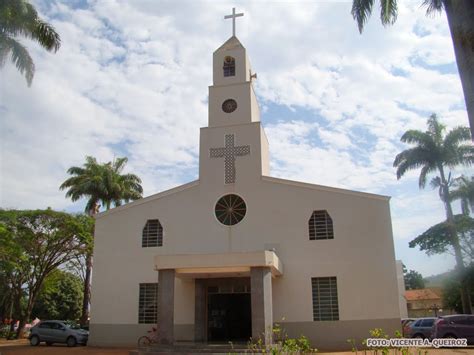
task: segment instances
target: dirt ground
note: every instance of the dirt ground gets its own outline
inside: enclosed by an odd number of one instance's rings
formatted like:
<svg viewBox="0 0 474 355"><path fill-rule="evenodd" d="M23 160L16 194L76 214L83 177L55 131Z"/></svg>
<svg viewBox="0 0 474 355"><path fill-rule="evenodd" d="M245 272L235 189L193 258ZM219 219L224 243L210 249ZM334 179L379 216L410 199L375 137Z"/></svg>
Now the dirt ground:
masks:
<svg viewBox="0 0 474 355"><path fill-rule="evenodd" d="M52 346L47 346L43 344L35 347L29 345L29 343L25 340L20 340L6 341L2 339L0 342L0 355L73 355L129 355L129 351L133 348L104 348L85 346L79 346L71 348L61 344L56 344ZM470 347L469 349L429 349L426 354L423 348L420 354L437 355L474 355L474 348ZM333 355L353 355L356 353L350 352L341 352L325 353L321 352L320 355L328 354ZM368 354L366 355L374 354L368 350L365 354L364 351L359 351L358 354L363 355ZM414 349L410 354L418 355L418 351Z"/></svg>
<svg viewBox="0 0 474 355"><path fill-rule="evenodd" d="M73 348L69 348L65 345L61 344L55 344L52 346L47 346L43 343L35 347L29 345L28 341L24 340L16 340L8 341L0 340L0 355L44 355L129 355L129 351L134 349L128 348L102 348L82 346L78 346Z"/></svg>

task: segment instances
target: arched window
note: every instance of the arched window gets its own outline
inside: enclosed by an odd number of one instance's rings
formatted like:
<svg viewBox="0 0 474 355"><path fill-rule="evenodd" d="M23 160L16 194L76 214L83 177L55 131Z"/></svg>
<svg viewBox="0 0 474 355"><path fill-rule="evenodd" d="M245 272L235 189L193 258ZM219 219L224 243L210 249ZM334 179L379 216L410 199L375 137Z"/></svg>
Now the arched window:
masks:
<svg viewBox="0 0 474 355"><path fill-rule="evenodd" d="M226 56L224 59L224 63L223 68L224 77L235 76L235 58L234 58L230 56Z"/></svg>
<svg viewBox="0 0 474 355"><path fill-rule="evenodd" d="M143 229L142 236L142 247L157 247L162 246L163 242L163 229L161 224L158 219L153 219L147 221Z"/></svg>
<svg viewBox="0 0 474 355"><path fill-rule="evenodd" d="M311 240L330 239L334 239L333 224L332 219L326 210L313 211L313 212L308 222L309 226L309 239Z"/></svg>

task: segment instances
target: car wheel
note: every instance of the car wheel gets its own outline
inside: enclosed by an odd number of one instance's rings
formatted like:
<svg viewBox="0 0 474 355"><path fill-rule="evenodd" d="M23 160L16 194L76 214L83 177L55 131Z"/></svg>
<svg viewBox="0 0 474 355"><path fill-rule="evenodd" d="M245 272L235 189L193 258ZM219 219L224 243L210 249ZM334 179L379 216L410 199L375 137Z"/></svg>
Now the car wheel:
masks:
<svg viewBox="0 0 474 355"><path fill-rule="evenodd" d="M38 346L40 342L40 340L38 336L35 335L30 338L30 342L31 346Z"/></svg>
<svg viewBox="0 0 474 355"><path fill-rule="evenodd" d="M68 338L66 343L68 347L75 347L77 344L77 342L75 338L71 336L71 337Z"/></svg>

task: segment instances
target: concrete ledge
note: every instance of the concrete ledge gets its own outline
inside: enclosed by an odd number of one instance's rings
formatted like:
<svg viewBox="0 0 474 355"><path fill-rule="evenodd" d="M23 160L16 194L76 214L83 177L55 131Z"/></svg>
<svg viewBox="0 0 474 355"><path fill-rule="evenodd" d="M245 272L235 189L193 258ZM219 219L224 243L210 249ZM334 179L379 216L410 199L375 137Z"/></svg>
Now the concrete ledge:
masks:
<svg viewBox="0 0 474 355"><path fill-rule="evenodd" d="M394 338L396 329L401 331L401 323L399 318L393 319L352 320L342 321L329 321L307 322L278 322L290 338L297 338L303 335L309 339L313 348L325 351L340 351L344 350L349 351L352 349L352 345L346 341L349 339L354 340L358 350L365 348L361 345L362 341L370 337L369 330L376 328L382 328L385 333Z"/></svg>
<svg viewBox="0 0 474 355"><path fill-rule="evenodd" d="M196 278L201 274L210 275L208 274L241 273L250 272L250 267L270 267L271 271L274 276L279 276L283 274L283 266L277 255L272 251L255 251L257 252L234 253L204 254L189 254L167 255L158 255L154 257L155 270L176 269L176 276L191 275Z"/></svg>
<svg viewBox="0 0 474 355"><path fill-rule="evenodd" d="M278 322L289 337L297 338L303 335L310 340L312 347L316 348L321 351L351 351L351 345L346 341L349 339L354 339L358 349L363 349L361 342L369 337L369 329L382 328L389 336L393 336L396 330L401 330L400 318L390 319L355 320L343 321L305 322ZM90 324L89 346L122 346L135 347L140 336L145 335L152 325L146 324L122 324L118 325L108 324ZM193 342L194 332L194 324L183 324L174 326L175 337L178 342Z"/></svg>
<svg viewBox="0 0 474 355"><path fill-rule="evenodd" d="M131 350L128 355L144 355L167 354L178 354L183 355L200 354L207 353L205 354L224 355L243 353L249 354L248 346L246 343L228 344L200 343L191 342L187 343L177 343L172 346L156 345L152 345L151 347L147 348ZM252 351L252 353L262 353L258 351Z"/></svg>
<svg viewBox="0 0 474 355"><path fill-rule="evenodd" d="M88 345L93 346L107 346L118 347L123 346L132 347L136 347L137 345L138 338L144 335L147 335L149 330L155 325L151 324L95 324L91 323ZM175 339L178 341L192 341L194 337L194 324L175 324L174 329Z"/></svg>

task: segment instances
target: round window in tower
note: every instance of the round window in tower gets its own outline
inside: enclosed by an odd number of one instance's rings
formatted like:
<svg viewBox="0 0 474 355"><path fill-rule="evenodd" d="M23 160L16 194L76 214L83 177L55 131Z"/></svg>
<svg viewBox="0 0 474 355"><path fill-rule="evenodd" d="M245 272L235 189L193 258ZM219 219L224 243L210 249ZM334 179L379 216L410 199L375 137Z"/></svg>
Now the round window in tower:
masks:
<svg viewBox="0 0 474 355"><path fill-rule="evenodd" d="M228 99L224 101L222 105L222 110L227 113L231 113L235 111L237 108L237 103L235 100L231 99Z"/></svg>
<svg viewBox="0 0 474 355"><path fill-rule="evenodd" d="M216 217L221 223L225 225L230 226L234 225L238 223L245 217L246 213L246 203L241 197L234 194L229 194L220 198L217 202L215 208L215 213Z"/></svg>

